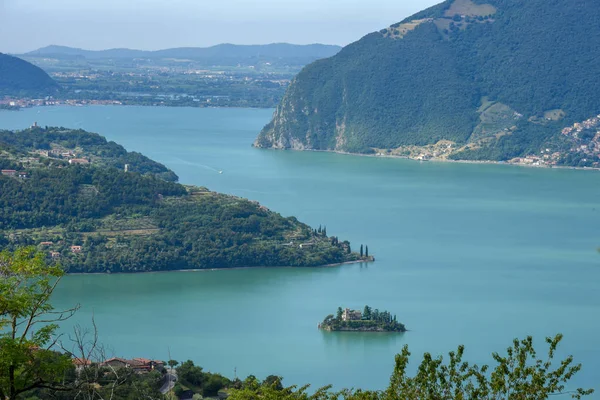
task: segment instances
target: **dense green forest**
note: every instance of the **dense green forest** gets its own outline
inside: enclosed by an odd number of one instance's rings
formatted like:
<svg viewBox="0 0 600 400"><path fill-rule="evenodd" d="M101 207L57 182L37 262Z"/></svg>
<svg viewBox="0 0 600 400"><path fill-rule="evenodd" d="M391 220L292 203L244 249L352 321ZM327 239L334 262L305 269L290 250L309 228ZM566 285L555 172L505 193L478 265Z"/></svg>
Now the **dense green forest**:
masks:
<svg viewBox="0 0 600 400"><path fill-rule="evenodd" d="M0 246L12 249L25 245L36 245L70 272L131 272L182 269L269 266L318 266L362 259L360 255L352 252L349 243L327 235L324 229L315 230L291 217L285 218L253 201L211 192L203 188L189 187L164 179L167 168L139 154L125 152L120 146L97 135L81 131L65 131L61 128L35 129L19 132L2 132L0 136L10 143L0 150L0 159L3 169L15 167L23 171L19 176L0 176ZM59 144L68 147L75 146L90 155L92 163L84 165L71 165L63 160L25 152ZM121 164L124 160L132 163L129 171L125 172Z"/></svg>
<svg viewBox="0 0 600 400"><path fill-rule="evenodd" d="M264 147L337 150L355 152L368 152L411 145L421 146L447 140L457 143L454 158L503 160L535 153L548 146L553 151L566 151L569 146L559 139L562 128L597 115L600 110L600 83L596 78L600 73L595 49L600 47L600 9L594 0L579 0L576 6L567 1L448 0L379 32L372 33L344 48L334 57L306 66L289 87L272 120L259 135L255 145ZM504 116L494 112L499 106L506 110ZM476 145L463 148L469 142Z"/></svg>
<svg viewBox="0 0 600 400"><path fill-rule="evenodd" d="M58 89L56 82L41 69L19 58L0 53L0 98L6 95L26 95L37 96L55 93Z"/></svg>

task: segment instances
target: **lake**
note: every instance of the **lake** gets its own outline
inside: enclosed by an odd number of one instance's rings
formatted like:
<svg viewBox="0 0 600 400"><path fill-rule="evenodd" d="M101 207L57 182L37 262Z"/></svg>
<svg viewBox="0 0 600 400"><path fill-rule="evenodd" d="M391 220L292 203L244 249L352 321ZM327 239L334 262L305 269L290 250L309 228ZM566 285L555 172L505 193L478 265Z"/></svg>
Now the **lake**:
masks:
<svg viewBox="0 0 600 400"><path fill-rule="evenodd" d="M332 384L339 387L385 388L392 371L394 356L406 344L413 353L413 369L422 353L444 354L464 343L468 361L491 364L491 352L505 350L513 338L533 335L542 354L544 337L560 332L566 334L560 355L571 354L585 366L574 383L598 389L600 382L600 283L600 172L527 168L511 166L424 162L318 153L253 149L251 145L259 130L268 122L273 110L118 107L88 107L47 107L0 113L0 128L22 129L37 121L39 125L56 125L93 131L170 166L183 182L256 200L286 216L293 215L313 226L326 225L328 233L351 241L355 249L365 243L376 258L376 263L305 269L275 268L123 275L67 276L53 299L59 308L81 303L82 309L71 323L89 324L93 314L100 329L100 339L118 356L131 357L191 359L208 370L237 376L278 374L284 377L284 384ZM340 306L362 309L365 304L392 311L411 330L404 334L325 333L317 330L317 323Z"/></svg>

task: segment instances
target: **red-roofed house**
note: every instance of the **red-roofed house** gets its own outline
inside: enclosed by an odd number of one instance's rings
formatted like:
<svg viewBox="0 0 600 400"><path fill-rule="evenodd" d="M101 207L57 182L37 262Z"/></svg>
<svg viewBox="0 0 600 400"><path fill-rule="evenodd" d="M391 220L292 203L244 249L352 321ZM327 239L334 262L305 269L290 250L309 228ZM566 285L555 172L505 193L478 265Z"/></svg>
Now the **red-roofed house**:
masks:
<svg viewBox="0 0 600 400"><path fill-rule="evenodd" d="M93 363L89 360L84 358L73 357L72 361L76 368L76 371L79 372L85 367L87 366L91 366L92 364Z"/></svg>

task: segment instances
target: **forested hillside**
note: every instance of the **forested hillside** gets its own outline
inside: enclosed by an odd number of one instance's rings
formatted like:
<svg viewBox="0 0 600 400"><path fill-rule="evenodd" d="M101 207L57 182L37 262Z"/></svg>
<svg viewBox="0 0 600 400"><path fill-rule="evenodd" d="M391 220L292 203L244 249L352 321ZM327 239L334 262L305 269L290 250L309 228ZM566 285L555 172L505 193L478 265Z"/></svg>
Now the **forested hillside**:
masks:
<svg viewBox="0 0 600 400"><path fill-rule="evenodd" d="M41 69L19 58L0 53L0 97L7 95L42 95L54 93L58 88L56 82L46 73Z"/></svg>
<svg viewBox="0 0 600 400"><path fill-rule="evenodd" d="M82 131L70 131L63 128L34 128L24 132L0 132L0 162L3 170L0 176L0 248L12 249L26 245L35 245L69 272L131 272L201 268L220 268L266 266L317 266L361 259L359 254L351 252L350 244L328 236L325 229L314 230L292 217L286 218L246 199L211 192L204 188L188 187L164 179L175 175L165 167L137 153L128 153L120 146L97 135ZM44 153L43 149L59 145L86 150L91 162L83 163L66 161ZM132 169L124 171L122 161L131 162Z"/></svg>
<svg viewBox="0 0 600 400"><path fill-rule="evenodd" d="M560 136L563 128L595 116L600 112L600 67L595 49L600 48L600 8L595 0L568 1L564 0L448 0L390 27L368 35L343 49L336 56L310 64L296 77L277 109L272 120L261 132L255 144L260 147L333 150L355 152L381 152L398 155L414 155L412 146L443 145L431 151L432 157L505 160L539 152L547 148L561 160L578 145Z"/></svg>
<svg viewBox="0 0 600 400"><path fill-rule="evenodd" d="M35 126L28 129L17 131L0 130L0 152L4 146L11 149L22 157L7 155L0 159L0 165L4 168L14 168L19 169L29 165L43 164L66 165L73 159L82 160L81 162L123 169L127 166L128 172L138 172L142 174L152 174L169 181L177 181L178 177L175 173L163 165L137 152L129 152L120 145L112 141L107 141L105 137L95 133L87 132L81 129L73 130L62 127L41 127ZM36 155L32 159L31 155Z"/></svg>

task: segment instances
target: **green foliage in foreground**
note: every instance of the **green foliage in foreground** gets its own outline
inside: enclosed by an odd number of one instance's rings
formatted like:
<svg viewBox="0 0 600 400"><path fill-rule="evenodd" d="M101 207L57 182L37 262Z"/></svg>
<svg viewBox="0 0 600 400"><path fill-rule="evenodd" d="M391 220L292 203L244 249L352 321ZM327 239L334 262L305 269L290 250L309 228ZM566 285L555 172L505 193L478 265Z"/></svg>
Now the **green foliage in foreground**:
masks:
<svg viewBox="0 0 600 400"><path fill-rule="evenodd" d="M19 249L13 253L6 251L0 252L0 399L20 399L22 394L37 388L48 388L58 391L64 389L62 382L65 376L73 367L69 356L56 351L56 343L55 334L58 327L57 323L70 315L73 310L57 314L49 302L50 296L63 273L60 267L46 266L44 254L35 252L31 249Z"/></svg>
<svg viewBox="0 0 600 400"><path fill-rule="evenodd" d="M281 389L274 386L247 387L239 390L231 390L229 400L282 399L331 400L336 399L359 400L531 400L540 400L562 395L578 399L593 393L592 389L570 389L565 385L581 368L581 364L574 364L573 357L569 356L554 366L552 362L563 335L558 334L553 338L545 338L548 349L547 357L538 357L531 337L521 340L515 339L512 346L507 349L505 354L493 353L493 358L496 363L495 367L472 365L463 360L464 347L460 345L455 352L450 352L446 363L442 357L434 357L426 352L414 376L409 376L407 371L411 354L406 345L396 357L394 370L387 389L380 391L347 390L333 391L328 387L322 388L312 395L308 393L308 386L300 388L290 387Z"/></svg>

